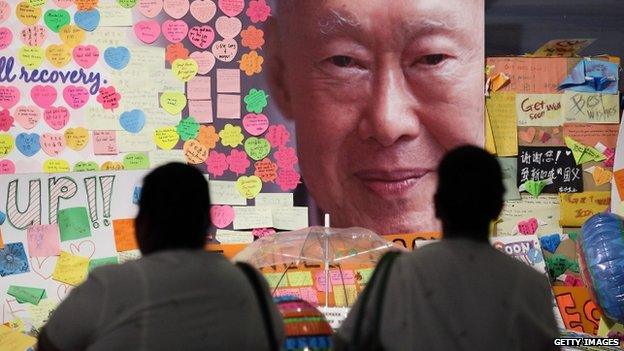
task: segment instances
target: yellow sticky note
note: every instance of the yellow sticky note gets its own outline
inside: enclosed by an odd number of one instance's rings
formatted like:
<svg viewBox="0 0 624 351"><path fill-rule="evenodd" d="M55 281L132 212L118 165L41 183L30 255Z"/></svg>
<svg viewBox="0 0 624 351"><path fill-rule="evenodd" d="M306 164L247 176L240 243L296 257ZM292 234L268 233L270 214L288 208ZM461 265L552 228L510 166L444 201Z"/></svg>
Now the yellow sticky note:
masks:
<svg viewBox="0 0 624 351"><path fill-rule="evenodd" d="M57 159L49 159L43 162L43 171L46 173L59 173L68 172L70 171L70 167L69 163L65 160Z"/></svg>
<svg viewBox="0 0 624 351"><path fill-rule="evenodd" d="M242 133L242 130L240 126L235 126L231 124L226 124L222 130L218 133L221 140L221 144L224 146L228 146L234 148L242 144L244 137Z"/></svg>
<svg viewBox="0 0 624 351"><path fill-rule="evenodd" d="M17 58L20 63L25 67L29 69L34 69L39 68L43 61L45 56L45 52L42 48L35 46L24 46L19 49Z"/></svg>
<svg viewBox="0 0 624 351"><path fill-rule="evenodd" d="M505 93L497 92L490 95L486 100L486 106L489 119L493 134L495 144L498 156L513 156L517 155L518 148L517 135L517 121L515 105L516 93Z"/></svg>
<svg viewBox="0 0 624 351"><path fill-rule="evenodd" d="M6 351L23 351L33 346L37 343L37 339L31 336L17 332L10 328L4 325L0 325L0 349Z"/></svg>
<svg viewBox="0 0 624 351"><path fill-rule="evenodd" d="M562 106L565 122L570 123L619 123L619 94L584 93L566 90L562 98Z"/></svg>
<svg viewBox="0 0 624 351"><path fill-rule="evenodd" d="M368 283L370 280L374 271L374 268L365 268L363 269L358 269L356 270L360 277L361 277L360 284L365 285L363 284L368 284Z"/></svg>
<svg viewBox="0 0 624 351"><path fill-rule="evenodd" d="M563 123L563 118L561 102L561 98L562 94L516 94L516 108L517 122L518 126L561 126Z"/></svg>
<svg viewBox="0 0 624 351"><path fill-rule="evenodd" d="M560 203L560 225L566 227L581 227L585 221L595 214L606 211L610 204L611 200L610 191L586 191L588 192L574 193L559 193Z"/></svg>
<svg viewBox="0 0 624 351"><path fill-rule="evenodd" d="M260 178L256 176L240 176L236 182L236 185L240 195L247 199L252 199L256 197L260 192L262 188L262 182Z"/></svg>
<svg viewBox="0 0 624 351"><path fill-rule="evenodd" d="M274 288L278 286L279 283L279 287L285 287L289 286L287 277L282 278L283 274L284 273L265 273L263 274L268 283L269 287Z"/></svg>
<svg viewBox="0 0 624 351"><path fill-rule="evenodd" d="M345 307L353 305L357 298L357 290L355 285L345 285L343 286L338 286L334 287L333 291L335 304L336 307Z"/></svg>
<svg viewBox="0 0 624 351"><path fill-rule="evenodd" d="M624 325L619 323L607 322L605 318L603 316L600 320L598 329L597 334L597 336L602 337L608 337L608 334L611 332L624 334Z"/></svg>
<svg viewBox="0 0 624 351"><path fill-rule="evenodd" d="M487 109L483 109L485 110L485 147L484 145L485 150L492 154L496 154L497 152L494 140L494 137L490 121L489 114L487 113Z"/></svg>
<svg viewBox="0 0 624 351"><path fill-rule="evenodd" d="M186 96L182 92L172 91L168 91L161 94L160 99L160 103L162 108L167 112L172 115L176 115L180 113L186 106L187 102Z"/></svg>
<svg viewBox="0 0 624 351"><path fill-rule="evenodd" d="M27 309L29 313L30 318L29 319L33 326L38 329L44 325L48 320L52 311L57 307L57 303L51 299L40 300L40 303L37 305L27 304ZM59 286L59 290L62 288Z"/></svg>
<svg viewBox="0 0 624 351"><path fill-rule="evenodd" d="M179 135L177 132L175 127L163 127L155 130L154 133L154 141L157 146L161 149L165 150L169 150L173 148L177 144L179 140Z"/></svg>
<svg viewBox="0 0 624 351"><path fill-rule="evenodd" d="M85 257L77 256L62 250L54 270L53 275L53 279L62 282L75 286L76 286L83 282L86 278L88 273L89 259Z"/></svg>
<svg viewBox="0 0 624 351"><path fill-rule="evenodd" d="M60 29L59 34L62 41L69 47L73 48L79 44L84 40L85 36L85 31L79 27L75 25L66 25Z"/></svg>
<svg viewBox="0 0 624 351"><path fill-rule="evenodd" d="M296 287L303 286L312 286L313 284L312 275L310 271L296 271L294 272L289 272L287 273L288 279L290 286Z"/></svg>
<svg viewBox="0 0 624 351"><path fill-rule="evenodd" d="M16 317L16 318L6 323L11 329L17 332L22 332L26 331L25 328L25 324L23 320L19 318Z"/></svg>
<svg viewBox="0 0 624 351"><path fill-rule="evenodd" d="M197 62L193 59L175 59L172 64L172 70L176 77L182 81L187 82L194 78L198 72L198 66Z"/></svg>

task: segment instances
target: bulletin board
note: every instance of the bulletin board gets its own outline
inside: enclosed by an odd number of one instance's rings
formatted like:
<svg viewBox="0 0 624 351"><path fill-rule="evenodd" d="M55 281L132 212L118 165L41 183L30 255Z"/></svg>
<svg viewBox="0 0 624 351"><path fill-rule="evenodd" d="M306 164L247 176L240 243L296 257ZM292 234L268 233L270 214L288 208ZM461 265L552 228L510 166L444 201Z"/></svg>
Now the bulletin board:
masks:
<svg viewBox="0 0 624 351"><path fill-rule="evenodd" d="M75 286L83 281L91 268L138 257L132 220L136 212L142 177L151 169L168 162L182 162L194 165L208 177L213 206L210 211L214 227L208 237L218 250L224 244L245 244L276 231L308 227L308 208L294 206L293 191L301 181L291 128L270 114L272 99L263 84L265 24L273 11L265 0L0 0L0 211L2 246L0 250L0 294L3 306L2 321L30 332L43 325L51 309Z"/></svg>

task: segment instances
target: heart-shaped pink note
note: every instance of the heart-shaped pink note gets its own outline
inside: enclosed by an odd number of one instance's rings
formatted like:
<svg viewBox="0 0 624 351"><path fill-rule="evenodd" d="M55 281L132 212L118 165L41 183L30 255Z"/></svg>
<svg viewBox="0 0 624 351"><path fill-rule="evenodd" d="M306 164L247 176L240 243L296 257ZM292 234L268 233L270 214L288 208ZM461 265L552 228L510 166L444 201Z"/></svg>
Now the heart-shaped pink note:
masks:
<svg viewBox="0 0 624 351"><path fill-rule="evenodd" d="M164 0L164 5L163 7L165 12L170 16L176 19L180 19L180 18L184 17L189 10L190 5L188 0Z"/></svg>
<svg viewBox="0 0 624 351"><path fill-rule="evenodd" d="M191 53L189 57L194 60L195 60L198 66L198 74L206 74L211 71L215 64L215 57L211 52L207 51L198 51Z"/></svg>
<svg viewBox="0 0 624 351"><path fill-rule="evenodd" d="M231 224L233 220L235 215L234 210L231 206L226 205L222 206L212 206L210 210L210 215L212 223L218 228L224 228Z"/></svg>
<svg viewBox="0 0 624 351"><path fill-rule="evenodd" d="M23 43L27 46L41 46L47 38L47 29L40 25L34 25L32 26L28 26L23 28L21 32L21 39Z"/></svg>
<svg viewBox="0 0 624 351"><path fill-rule="evenodd" d="M30 94L31 98L35 104L42 108L47 108L53 104L57 98L57 92L54 86L50 85L35 85L31 90Z"/></svg>
<svg viewBox="0 0 624 351"><path fill-rule="evenodd" d="M216 59L225 62L231 62L235 57L237 53L238 49L238 44L236 40L232 39L225 39L222 41L216 41L212 46L212 52Z"/></svg>
<svg viewBox="0 0 624 351"><path fill-rule="evenodd" d="M242 27L242 23L238 18L234 17L231 18L226 16L220 16L216 21L215 26L216 30L222 37L227 38L235 38L241 31Z"/></svg>
<svg viewBox="0 0 624 351"><path fill-rule="evenodd" d="M20 99L20 91L16 87L10 86L0 86L0 107L6 109L10 109L18 103Z"/></svg>
<svg viewBox="0 0 624 351"><path fill-rule="evenodd" d="M85 105L88 101L90 96L88 91L85 87L79 86L69 85L64 88L63 93L63 97L65 101L70 107L74 109L78 109Z"/></svg>
<svg viewBox="0 0 624 351"><path fill-rule="evenodd" d="M4 27L0 27L0 50L6 49L12 42L13 38L13 34L11 30L8 28Z"/></svg>
<svg viewBox="0 0 624 351"><path fill-rule="evenodd" d="M1 160L0 163L0 174L14 174L15 172L15 167L14 163L10 160Z"/></svg>
<svg viewBox="0 0 624 351"><path fill-rule="evenodd" d="M144 16L150 18L156 17L160 13L163 8L163 0L139 0L137 6L140 13Z"/></svg>
<svg viewBox="0 0 624 351"><path fill-rule="evenodd" d="M46 154L52 157L58 156L65 148L65 139L63 133L42 133L40 143L41 143L41 147Z"/></svg>
<svg viewBox="0 0 624 351"><path fill-rule="evenodd" d="M162 28L163 34L165 38L169 41L173 43L179 43L185 38L188 33L189 28L185 21L181 20L168 20L163 23Z"/></svg>
<svg viewBox="0 0 624 351"><path fill-rule="evenodd" d="M237 16L239 14L243 11L244 5L244 0L219 0L218 5L222 12L228 16L233 17Z"/></svg>
<svg viewBox="0 0 624 351"><path fill-rule="evenodd" d="M51 128L55 130L59 130L63 128L67 124L69 120L69 112L66 108L61 106L57 107L52 106L45 109L44 112L44 119Z"/></svg>
<svg viewBox="0 0 624 351"><path fill-rule="evenodd" d="M193 17L197 20L202 23L206 23L210 21L214 16L216 12L216 7L215 3L211 0L196 0L191 3L190 7L190 11Z"/></svg>
<svg viewBox="0 0 624 351"><path fill-rule="evenodd" d="M73 5L74 4L74 0L54 0L54 3L58 6L62 8L67 8Z"/></svg>
<svg viewBox="0 0 624 351"><path fill-rule="evenodd" d="M77 45L73 50L73 57L75 62L81 67L87 69L92 67L96 63L99 58L100 54L98 48L93 45Z"/></svg>
<svg viewBox="0 0 624 351"><path fill-rule="evenodd" d="M188 37L192 44L201 49L205 49L209 47L212 42L213 42L215 35L213 28L207 25L197 26L191 28L188 34Z"/></svg>
<svg viewBox="0 0 624 351"><path fill-rule="evenodd" d="M39 108L31 105L32 106L19 106L15 109L14 113L14 117L18 124L22 127L27 130L31 129L38 123L41 118L41 112Z"/></svg>
<svg viewBox="0 0 624 351"><path fill-rule="evenodd" d="M534 235L538 228L538 222L536 218L531 218L529 219L524 221L520 221L518 224L518 230L521 234L528 235Z"/></svg>
<svg viewBox="0 0 624 351"><path fill-rule="evenodd" d="M137 38L141 41L147 44L151 44L158 40L161 31L160 28L160 24L155 20L143 20L135 23L134 28L134 32Z"/></svg>
<svg viewBox="0 0 624 351"><path fill-rule="evenodd" d="M254 136L258 136L264 133L268 129L269 125L269 120L267 116L263 114L258 114L250 113L245 115L243 119L243 127L249 134Z"/></svg>

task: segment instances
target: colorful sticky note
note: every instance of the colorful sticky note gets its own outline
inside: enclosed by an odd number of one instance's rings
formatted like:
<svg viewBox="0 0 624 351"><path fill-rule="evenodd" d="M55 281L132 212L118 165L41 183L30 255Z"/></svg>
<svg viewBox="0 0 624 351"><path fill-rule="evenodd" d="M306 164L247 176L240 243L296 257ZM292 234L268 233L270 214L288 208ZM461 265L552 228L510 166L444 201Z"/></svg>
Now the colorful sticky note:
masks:
<svg viewBox="0 0 624 351"><path fill-rule="evenodd" d="M14 331L9 327L4 325L0 325L0 349L7 351L22 351L27 349L31 349L37 342L37 339L33 337L20 332Z"/></svg>
<svg viewBox="0 0 624 351"><path fill-rule="evenodd" d="M83 282L86 278L88 273L89 258L75 255L61 250L60 256L55 267L52 277L54 280L76 286Z"/></svg>
<svg viewBox="0 0 624 351"><path fill-rule="evenodd" d="M368 284L368 283L374 272L374 268L365 268L363 269L357 269L356 271L359 276L360 278L361 276L360 284L365 285L363 284Z"/></svg>
<svg viewBox="0 0 624 351"><path fill-rule="evenodd" d="M502 93L492 93L486 100L486 106L487 114L491 128L493 133L494 141L498 156L514 156L518 153L517 130L517 120L515 104L516 98L516 93Z"/></svg>
<svg viewBox="0 0 624 351"><path fill-rule="evenodd" d="M354 304L357 298L357 290L355 285L345 285L343 286L335 287L333 291L335 304L336 307L345 307L350 306Z"/></svg>
<svg viewBox="0 0 624 351"><path fill-rule="evenodd" d="M589 146L584 145L573 139L567 136L566 135L565 140L566 145L572 152L575 160L578 165L588 162L594 161L598 162L606 159L605 155L600 152L594 148Z"/></svg>
<svg viewBox="0 0 624 351"><path fill-rule="evenodd" d="M4 276L29 272L28 260L22 243L18 242L19 243L11 243L5 244L4 248L0 249L0 276L4 277Z"/></svg>
<svg viewBox="0 0 624 351"><path fill-rule="evenodd" d="M128 251L131 250L138 249L138 245L135 232L134 219L117 219L113 221L113 228L115 240L116 248L118 252Z"/></svg>
<svg viewBox="0 0 624 351"><path fill-rule="evenodd" d="M8 289L7 294L12 296L16 298L18 302L22 303L27 302L35 305L39 304L39 302L43 297L45 293L45 289L36 288L21 286L11 285Z"/></svg>
<svg viewBox="0 0 624 351"><path fill-rule="evenodd" d="M263 275L267 281L268 285L272 288L281 287L285 287L289 286L287 277L282 273L263 273Z"/></svg>
<svg viewBox="0 0 624 351"><path fill-rule="evenodd" d="M29 256L32 257L42 257L55 256L60 253L60 243L59 226L56 224L32 225L27 228L27 236Z"/></svg>
<svg viewBox="0 0 624 351"><path fill-rule="evenodd" d="M610 191L585 191L587 192L575 193L560 193L559 196L561 205L560 208L561 212L560 217L560 225L566 227L581 227L585 221L595 214L606 211L609 208L611 200L611 195Z"/></svg>
<svg viewBox="0 0 624 351"><path fill-rule="evenodd" d="M539 238L541 247L547 251L554 254L561 241L559 234L555 233L556 234L546 235Z"/></svg>
<svg viewBox="0 0 624 351"><path fill-rule="evenodd" d="M290 286L296 287L303 286L311 286L315 283L313 283L312 275L310 271L296 271L292 272L287 272L288 279Z"/></svg>
<svg viewBox="0 0 624 351"><path fill-rule="evenodd" d="M95 259L91 259L89 262L88 270L90 273L94 269L101 266L118 264L118 258L115 256L111 257L108 257Z"/></svg>
<svg viewBox="0 0 624 351"><path fill-rule="evenodd" d="M76 207L60 210L58 213L58 224L60 232L61 241L73 240L91 236L91 231L89 218L86 207Z"/></svg>
<svg viewBox="0 0 624 351"><path fill-rule="evenodd" d="M318 305L318 291L311 287L305 287L299 289L300 296L303 300L308 302L314 305Z"/></svg>

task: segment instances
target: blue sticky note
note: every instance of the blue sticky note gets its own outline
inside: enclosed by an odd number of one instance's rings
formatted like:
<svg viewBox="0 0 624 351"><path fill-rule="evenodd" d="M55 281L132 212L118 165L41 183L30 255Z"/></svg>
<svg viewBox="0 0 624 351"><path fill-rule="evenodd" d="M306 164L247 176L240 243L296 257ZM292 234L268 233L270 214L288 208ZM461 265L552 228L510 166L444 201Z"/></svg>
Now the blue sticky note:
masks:
<svg viewBox="0 0 624 351"><path fill-rule="evenodd" d="M1 225L5 222L6 218L6 214L5 213L0 211L0 225Z"/></svg>
<svg viewBox="0 0 624 351"><path fill-rule="evenodd" d="M96 8L91 10L83 11L77 11L74 16L74 21L78 27L86 31L94 31L98 26L100 22L100 13Z"/></svg>
<svg viewBox="0 0 624 351"><path fill-rule="evenodd" d="M17 149L23 154L28 157L35 155L41 148L40 143L40 136L35 133L30 134L28 133L21 133L17 135L15 142Z"/></svg>
<svg viewBox="0 0 624 351"><path fill-rule="evenodd" d="M559 234L554 234L540 237L540 243L542 248L554 254L561 241Z"/></svg>
<svg viewBox="0 0 624 351"><path fill-rule="evenodd" d="M118 47L111 47L107 48L104 52L104 60L111 68L119 70L125 68L128 64L130 60L130 51L125 47L120 46Z"/></svg>
<svg viewBox="0 0 624 351"><path fill-rule="evenodd" d="M120 117L119 121L121 126L127 131L131 133L136 133L140 132L143 128L145 124L146 117L143 111L138 109L134 109L134 110L123 112Z"/></svg>
<svg viewBox="0 0 624 351"><path fill-rule="evenodd" d="M142 188L137 186L134 187L133 196L133 201L132 199L133 204L138 204L140 200L141 192Z"/></svg>
<svg viewBox="0 0 624 351"><path fill-rule="evenodd" d="M7 244L6 243L4 248L0 249L0 276L4 277L5 276L9 275L25 273L29 272L28 260L22 243L11 243Z"/></svg>

